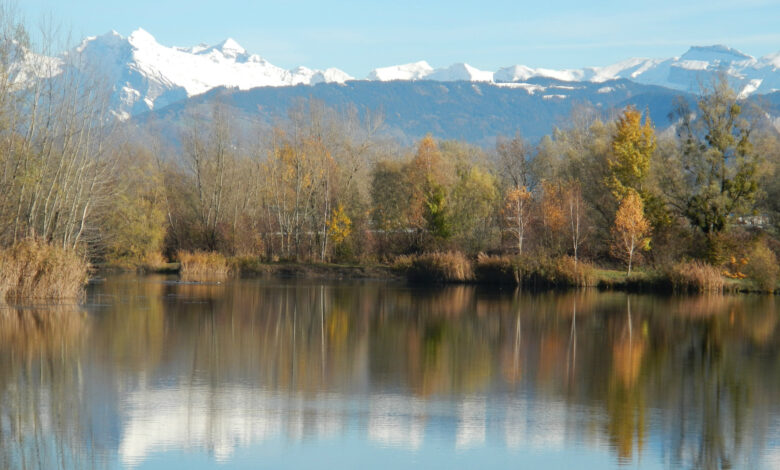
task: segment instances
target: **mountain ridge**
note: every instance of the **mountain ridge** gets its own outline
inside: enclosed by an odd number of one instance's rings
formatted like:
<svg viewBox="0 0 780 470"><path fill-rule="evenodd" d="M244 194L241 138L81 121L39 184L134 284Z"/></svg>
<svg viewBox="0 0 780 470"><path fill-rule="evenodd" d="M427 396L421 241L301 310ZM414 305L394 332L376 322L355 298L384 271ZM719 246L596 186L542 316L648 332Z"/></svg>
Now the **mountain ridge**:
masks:
<svg viewBox="0 0 780 470"><path fill-rule="evenodd" d="M54 58L37 58L38 62L51 63L47 77L54 77L69 67L77 73L92 74L96 71L104 76L111 87L110 111L120 120L125 120L222 87L244 91L260 87L289 87L327 83L342 85L349 82L374 82L415 81L487 83L528 94L543 93L547 100L569 99L568 89L585 84L603 84L617 80L627 80L641 85L656 86L680 92L693 92L717 74L724 73L741 98L780 91L780 52L756 58L725 45L693 46L679 56L670 58L630 58L610 65L575 69L535 68L520 64L500 68L495 71L481 70L466 63L459 63L437 68L424 61L375 68L363 79L356 79L338 68L317 70L302 66L287 70L273 64L259 55L250 53L233 39L228 38L214 45L201 44L184 47L171 47L160 44L151 33L139 27L126 37L115 31L83 39L79 45ZM570 85L554 85L551 91L534 81L538 79L566 82ZM594 89L588 87L595 95L615 92L610 84ZM31 75L36 68L28 67Z"/></svg>

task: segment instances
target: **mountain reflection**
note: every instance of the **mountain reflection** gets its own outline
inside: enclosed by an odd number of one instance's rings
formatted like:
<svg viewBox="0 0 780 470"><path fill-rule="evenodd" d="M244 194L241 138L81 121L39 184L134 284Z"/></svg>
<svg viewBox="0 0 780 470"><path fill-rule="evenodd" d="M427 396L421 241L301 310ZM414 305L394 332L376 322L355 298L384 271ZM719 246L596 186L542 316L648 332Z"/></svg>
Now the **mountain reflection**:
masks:
<svg viewBox="0 0 780 470"><path fill-rule="evenodd" d="M219 285L180 284L163 279L116 276L90 288L87 310L0 308L0 468L94 468L143 466L156 456L183 451L201 453L207 460L228 463L243 451L265 445L347 442L368 454L374 449L437 455L490 447L511 453L520 464L525 453L587 449L605 452L612 464L644 462L663 467L712 468L734 467L769 468L780 461L780 362L778 358L777 308L772 297L745 296L673 297L637 296L591 291L539 294L460 287L426 289L379 283L328 284L248 280Z"/></svg>

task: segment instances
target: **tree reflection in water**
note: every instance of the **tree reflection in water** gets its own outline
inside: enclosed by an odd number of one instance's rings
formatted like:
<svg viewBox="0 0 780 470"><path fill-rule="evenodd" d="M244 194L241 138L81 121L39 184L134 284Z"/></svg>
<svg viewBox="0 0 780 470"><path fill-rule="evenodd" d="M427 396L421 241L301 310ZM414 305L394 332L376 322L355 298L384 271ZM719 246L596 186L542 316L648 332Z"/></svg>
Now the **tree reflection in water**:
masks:
<svg viewBox="0 0 780 470"><path fill-rule="evenodd" d="M730 296L684 297L631 296L593 291L536 294L489 290L467 286L427 289L380 283L321 283L242 280L221 285L177 284L162 278L119 276L91 287L86 308L0 309L0 466L7 468L95 468L136 465L159 453L197 449L215 461L229 462L238 450L272 442L325 442L357 434L357 444L433 454L482 448L548 450L591 448L611 453L612 463L657 462L659 466L706 468L767 466L778 453L777 428L779 395L777 309L773 297Z"/></svg>

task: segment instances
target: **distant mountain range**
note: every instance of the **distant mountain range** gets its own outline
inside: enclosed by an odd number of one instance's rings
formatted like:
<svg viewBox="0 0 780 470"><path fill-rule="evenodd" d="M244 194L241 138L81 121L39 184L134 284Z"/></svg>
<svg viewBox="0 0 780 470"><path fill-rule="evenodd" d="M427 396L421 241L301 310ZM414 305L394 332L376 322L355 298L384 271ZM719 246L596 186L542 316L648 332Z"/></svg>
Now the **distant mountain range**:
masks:
<svg viewBox="0 0 780 470"><path fill-rule="evenodd" d="M780 88L780 53L755 58L725 46L692 47L680 57L661 59L633 58L609 66L559 70L513 65L493 72L480 70L463 63L436 69L424 61L374 69L363 79L356 79L339 69L313 70L302 66L291 70L277 67L259 56L249 53L231 38L213 46L169 47L160 44L146 31L139 29L126 37L114 32L84 39L78 46L56 57L29 56L24 59L22 78L34 74L56 78L67 66L77 73L100 74L112 87L111 110L116 119L125 120L150 112L171 117L188 106L219 95L247 114L263 115L268 119L284 114L293 97L315 96L333 105L349 103L384 111L389 124L413 137L429 131L441 136L477 141L519 129L529 136L542 135L578 102L588 102L606 109L632 104L649 108L654 116L664 121L675 95L688 96L718 73L725 73L731 84L743 98L775 94Z"/></svg>
<svg viewBox="0 0 780 470"><path fill-rule="evenodd" d="M313 98L340 110L354 104L360 110L370 110L381 113L385 122L385 133L404 143L409 143L429 133L438 138L462 140L485 146L493 146L497 135L511 136L519 131L527 138L535 140L551 132L554 125L564 127L573 107L586 104L593 105L608 115L630 104L650 111L650 116L661 130L669 126L668 116L678 98L692 100L693 95L657 86L639 84L623 79L600 83L583 82L575 83L543 78L532 78L520 88L488 83L475 83L463 81L439 82L429 80L377 82L369 81L348 81L344 83L322 83L314 86L262 87L246 90L219 88L136 117L141 122L152 118L156 126L165 128L168 135L175 137L186 113L191 110L198 110L208 116L210 103L218 101L233 108L239 121L254 123L260 120L272 125L277 119L286 117L288 108L295 103Z"/></svg>

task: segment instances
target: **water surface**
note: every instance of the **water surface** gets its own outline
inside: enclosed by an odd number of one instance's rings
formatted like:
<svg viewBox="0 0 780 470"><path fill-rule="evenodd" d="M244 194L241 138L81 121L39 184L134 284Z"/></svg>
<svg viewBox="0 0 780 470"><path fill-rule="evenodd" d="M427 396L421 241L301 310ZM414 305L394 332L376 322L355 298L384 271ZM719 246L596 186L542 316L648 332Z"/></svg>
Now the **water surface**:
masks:
<svg viewBox="0 0 780 470"><path fill-rule="evenodd" d="M780 468L780 377L778 307L770 296L657 297L589 291L541 294L470 287L424 288L381 282L350 283L244 280L217 285L182 284L165 277L115 276L89 286L86 306L3 307L0 311L0 468L45 469L118 468L482 468Z"/></svg>

